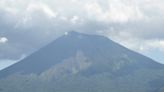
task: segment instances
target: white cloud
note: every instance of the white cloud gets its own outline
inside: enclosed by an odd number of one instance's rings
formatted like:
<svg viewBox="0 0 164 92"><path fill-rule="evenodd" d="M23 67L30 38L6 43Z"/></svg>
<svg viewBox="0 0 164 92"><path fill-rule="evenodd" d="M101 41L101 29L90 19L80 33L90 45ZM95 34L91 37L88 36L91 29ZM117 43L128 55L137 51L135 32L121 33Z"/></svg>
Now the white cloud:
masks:
<svg viewBox="0 0 164 92"><path fill-rule="evenodd" d="M74 24L76 24L79 19L79 17L78 16L74 16L71 18L71 22Z"/></svg>
<svg viewBox="0 0 164 92"><path fill-rule="evenodd" d="M48 0L44 1L38 0L37 1L31 0L27 1L15 0L18 2L15 2L12 0L11 1L1 0L0 5L1 8L14 13L20 16L21 14L35 12L42 11L48 17L53 18L51 17L62 16L72 17L75 15L85 18L95 20L106 22L126 23L127 22L132 21L136 21L144 19L149 17L153 17L150 15L154 15L157 11L158 13L164 9L163 4L164 3L160 0L157 1L151 0L151 2L147 0L136 0L138 1L132 0L109 0L101 2L101 1L96 0L86 1L87 0L82 1L72 0L71 2L65 1L67 0L55 1L57 0L52 1ZM105 8L104 6L105 5L101 3L105 2L106 4ZM156 10L154 14L150 12L152 12L153 10L154 13L154 10ZM160 12L159 16L161 14ZM69 3L64 3L67 2Z"/></svg>
<svg viewBox="0 0 164 92"><path fill-rule="evenodd" d="M147 49L158 49L162 51L164 51L164 40L148 40L150 41L146 41L144 48Z"/></svg>
<svg viewBox="0 0 164 92"><path fill-rule="evenodd" d="M9 40L5 37L0 37L0 43L2 43L2 44L7 42Z"/></svg>
<svg viewBox="0 0 164 92"><path fill-rule="evenodd" d="M1 70L17 62L16 60L0 60L0 70Z"/></svg>
<svg viewBox="0 0 164 92"><path fill-rule="evenodd" d="M25 55L22 55L20 59L15 60L7 59L0 59L0 70L4 69L4 68L8 67L13 64L18 62L26 57Z"/></svg>
<svg viewBox="0 0 164 92"><path fill-rule="evenodd" d="M139 6L138 6L133 3L126 3L125 1L117 0L112 0L114 1L109 1L109 9L110 7L109 11L109 15L108 15L111 21L116 22L120 22L122 23L130 21L137 21L142 19L143 17L144 19L144 16L139 8Z"/></svg>
<svg viewBox="0 0 164 92"><path fill-rule="evenodd" d="M86 6L85 7L88 12L88 14L92 17L96 18L98 20L108 22L124 23L131 21L137 21L145 18L147 16L143 15L143 14L138 5L137 6L134 2L130 3L130 4L124 1L118 0L108 0L108 7L104 9L103 6L102 6L97 2L86 4Z"/></svg>
<svg viewBox="0 0 164 92"><path fill-rule="evenodd" d="M53 11L49 6L43 3L32 2L34 3L30 3L27 8L27 11L30 12L35 12L39 10L44 12L47 16L51 18L52 17L56 17L58 13Z"/></svg>
<svg viewBox="0 0 164 92"><path fill-rule="evenodd" d="M90 17L96 18L100 18L98 17L102 18L102 13L103 13L100 5L96 2L92 3L89 3L85 5L85 8Z"/></svg>

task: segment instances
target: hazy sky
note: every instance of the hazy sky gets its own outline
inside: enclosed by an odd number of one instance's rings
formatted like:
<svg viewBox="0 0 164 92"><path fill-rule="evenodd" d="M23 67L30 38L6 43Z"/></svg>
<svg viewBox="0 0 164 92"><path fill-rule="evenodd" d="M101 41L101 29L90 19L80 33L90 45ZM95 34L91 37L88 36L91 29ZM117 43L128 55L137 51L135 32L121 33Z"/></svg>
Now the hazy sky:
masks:
<svg viewBox="0 0 164 92"><path fill-rule="evenodd" d="M22 56L27 55L32 52L43 46L49 42L62 35L67 31L74 30L81 32L93 34L97 34L106 36L115 41L125 46L126 47L136 51L152 58L160 62L164 63L164 25L164 0L0 0L0 67L4 65L4 62L7 62L9 60L16 60L21 58Z"/></svg>

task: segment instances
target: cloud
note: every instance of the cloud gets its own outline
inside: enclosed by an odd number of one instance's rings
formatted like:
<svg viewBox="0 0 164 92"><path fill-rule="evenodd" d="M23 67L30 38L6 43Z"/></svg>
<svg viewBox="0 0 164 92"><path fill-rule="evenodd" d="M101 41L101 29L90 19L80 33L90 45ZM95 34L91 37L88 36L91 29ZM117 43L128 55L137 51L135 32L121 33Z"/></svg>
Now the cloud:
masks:
<svg viewBox="0 0 164 92"><path fill-rule="evenodd" d="M21 58L16 60L6 59L2 59L4 60L0 59L0 70L4 69L4 68L8 67L13 64L16 63L25 58L25 55L24 55L22 56L21 57Z"/></svg>
<svg viewBox="0 0 164 92"><path fill-rule="evenodd" d="M108 11L110 12L109 15L111 21L116 22L122 22L137 21L143 19L144 19L145 16L144 16L139 7L140 6L138 6L133 3L126 3L125 1L115 0L114 2L114 0L111 2L109 1L110 10Z"/></svg>
<svg viewBox="0 0 164 92"><path fill-rule="evenodd" d="M17 62L16 60L0 60L0 70L1 70Z"/></svg>
<svg viewBox="0 0 164 92"><path fill-rule="evenodd" d="M164 51L164 40L148 40L150 41L146 41L145 44L147 46L143 46L143 50L150 49L154 49L152 48L157 49L157 48L160 49L162 51Z"/></svg>
<svg viewBox="0 0 164 92"><path fill-rule="evenodd" d="M7 42L9 40L5 37L0 37L0 45L2 43L3 44Z"/></svg>
<svg viewBox="0 0 164 92"><path fill-rule="evenodd" d="M125 23L131 21L135 21L135 20L137 21L143 19L145 17L147 17L143 15L139 8L140 7L136 5L133 3L129 3L131 4L124 2L126 1L116 0L109 0L108 3L108 7L105 9L103 9L103 8L98 2L90 3L85 6L86 8L86 9L91 16L91 17L95 16L96 18L97 19L101 21L113 22L120 23Z"/></svg>
<svg viewBox="0 0 164 92"><path fill-rule="evenodd" d="M0 0L0 30L1 28L0 34L11 41L6 40L7 44L0 45L0 58L5 58L9 57L13 59L18 59L21 55L25 53L27 54L31 53L37 49L52 41L66 32L70 30L76 30L82 32L93 34L100 34L106 36L115 41L129 48L144 54L149 55L153 58L154 56L146 53L151 53L152 49L160 53L164 51L163 45L164 35L163 37L164 32L163 30L164 28L162 24L164 23L164 1L160 0L108 0L104 1L96 0L72 0L68 2L67 0L33 0Z"/></svg>
<svg viewBox="0 0 164 92"><path fill-rule="evenodd" d="M27 8L27 12L31 13L39 11L41 11L46 15L48 15L46 16L51 18L52 17L56 17L57 16L57 12L55 12L47 5L43 3L39 3L35 2L36 3L32 2L34 3L30 3Z"/></svg>

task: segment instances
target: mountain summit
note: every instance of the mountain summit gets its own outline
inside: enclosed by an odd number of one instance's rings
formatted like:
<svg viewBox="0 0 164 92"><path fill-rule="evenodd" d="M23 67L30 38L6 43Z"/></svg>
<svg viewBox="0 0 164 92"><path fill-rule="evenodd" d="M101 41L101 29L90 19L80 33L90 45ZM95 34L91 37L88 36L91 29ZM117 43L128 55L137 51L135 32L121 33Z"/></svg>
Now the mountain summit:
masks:
<svg viewBox="0 0 164 92"><path fill-rule="evenodd" d="M94 92L154 92L162 92L164 85L164 65L158 63L149 58L139 54L124 47L120 45L105 37L96 35L91 35L80 33L73 31L71 31L60 37L51 43L17 63L5 69L0 72L0 78L2 79L0 82L0 88L2 88L3 92L14 92L7 90L10 88L4 87L9 84L11 90L13 88L15 92L19 92L18 84L22 87L23 92L27 91L31 91L38 90L34 92L40 92L44 84L45 90L44 92ZM13 82L13 85L9 83L9 82ZM34 86L39 86L35 89ZM6 84L3 85L1 81ZM16 82L19 81L19 83Z"/></svg>

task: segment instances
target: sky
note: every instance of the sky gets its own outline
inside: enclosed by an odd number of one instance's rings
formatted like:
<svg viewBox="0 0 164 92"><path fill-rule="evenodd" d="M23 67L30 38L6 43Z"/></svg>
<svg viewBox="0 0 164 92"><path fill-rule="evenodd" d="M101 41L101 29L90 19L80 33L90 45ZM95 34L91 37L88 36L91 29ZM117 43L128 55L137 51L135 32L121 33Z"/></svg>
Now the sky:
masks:
<svg viewBox="0 0 164 92"><path fill-rule="evenodd" d="M40 47L44 46L50 42L64 34L65 32L74 30L85 33L92 34L96 34L105 36L114 41L128 48L151 58L161 63L164 63L164 25L164 1L162 0L0 0L0 69L11 63L15 62L32 53L39 49Z"/></svg>

